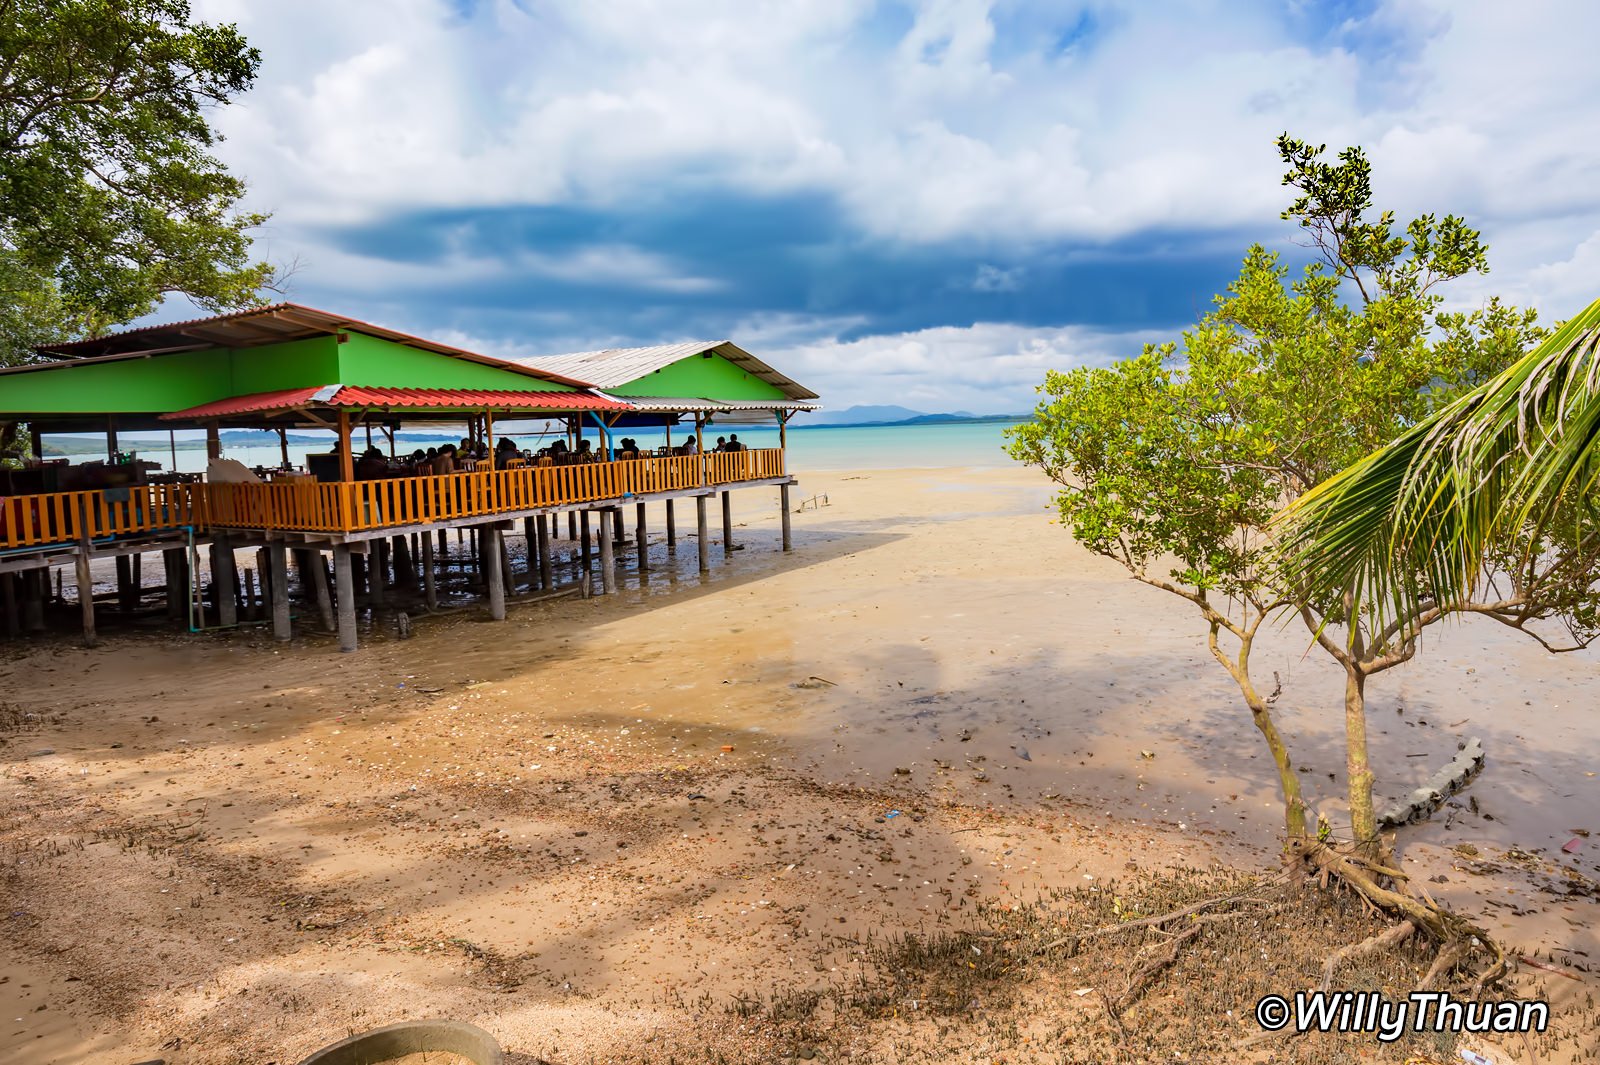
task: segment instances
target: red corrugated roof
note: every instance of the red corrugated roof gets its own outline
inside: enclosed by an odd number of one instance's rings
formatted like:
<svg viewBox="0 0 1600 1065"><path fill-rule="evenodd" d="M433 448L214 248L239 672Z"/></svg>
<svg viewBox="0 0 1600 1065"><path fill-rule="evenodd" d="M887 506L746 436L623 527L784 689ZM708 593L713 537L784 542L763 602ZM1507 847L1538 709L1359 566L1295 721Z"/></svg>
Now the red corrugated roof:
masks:
<svg viewBox="0 0 1600 1065"><path fill-rule="evenodd" d="M412 409L509 410L537 409L626 411L633 409L628 403L583 392L544 392L528 391L340 386L331 399L313 399L330 386L280 390L227 398L180 411L159 415L164 420L184 420L227 417L243 414L285 410L308 406L325 407L378 407Z"/></svg>

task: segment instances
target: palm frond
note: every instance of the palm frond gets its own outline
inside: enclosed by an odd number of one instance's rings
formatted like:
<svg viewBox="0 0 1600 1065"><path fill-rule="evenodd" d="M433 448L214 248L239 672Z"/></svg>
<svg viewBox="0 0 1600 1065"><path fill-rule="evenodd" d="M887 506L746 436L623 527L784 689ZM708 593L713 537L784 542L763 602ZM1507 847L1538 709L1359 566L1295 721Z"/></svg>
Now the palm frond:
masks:
<svg viewBox="0 0 1600 1065"><path fill-rule="evenodd" d="M1497 536L1550 521L1560 500L1592 492L1600 465L1600 303L1599 299L1499 375L1412 427L1396 440L1308 492L1277 516L1281 558L1295 582L1329 595L1352 593L1384 619L1405 621L1430 602L1446 604L1466 601L1482 578L1486 553Z"/></svg>

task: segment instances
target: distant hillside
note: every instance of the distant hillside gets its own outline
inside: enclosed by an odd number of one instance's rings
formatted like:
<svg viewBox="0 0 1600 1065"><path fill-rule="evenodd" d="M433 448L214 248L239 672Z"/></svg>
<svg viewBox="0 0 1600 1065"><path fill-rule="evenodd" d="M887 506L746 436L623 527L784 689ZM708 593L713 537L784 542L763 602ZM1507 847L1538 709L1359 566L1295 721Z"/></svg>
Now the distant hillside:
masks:
<svg viewBox="0 0 1600 1065"><path fill-rule="evenodd" d="M924 413L893 405L879 406L859 405L832 412L820 412L816 415L805 415L797 418L789 429L794 430L809 428L839 428L880 426L884 427L926 424L999 421L1012 422L1025 419L1028 415L977 415L964 411L944 413Z"/></svg>

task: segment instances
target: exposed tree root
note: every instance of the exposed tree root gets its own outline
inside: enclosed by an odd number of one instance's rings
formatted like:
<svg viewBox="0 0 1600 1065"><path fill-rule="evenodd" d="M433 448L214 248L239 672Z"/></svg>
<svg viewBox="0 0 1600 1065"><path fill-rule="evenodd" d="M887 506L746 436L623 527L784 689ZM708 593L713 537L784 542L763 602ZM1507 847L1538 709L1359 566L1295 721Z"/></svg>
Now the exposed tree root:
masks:
<svg viewBox="0 0 1600 1065"><path fill-rule="evenodd" d="M1331 988L1334 973L1339 962L1391 947L1403 941L1416 931L1416 927L1411 921L1407 920L1356 944L1347 945L1329 957L1325 965L1321 989L1325 993Z"/></svg>
<svg viewBox="0 0 1600 1065"><path fill-rule="evenodd" d="M1419 932L1439 947L1440 954L1422 982L1426 986L1474 953L1487 954L1488 962L1475 978L1471 989L1474 996L1503 977L1509 971L1506 956L1500 944L1489 933L1466 919L1437 905L1430 899L1393 890L1380 884L1378 876L1402 883L1408 880L1402 872L1368 856L1354 855L1313 840L1293 840L1289 845L1290 866L1344 883L1372 906L1401 920L1401 927L1412 926L1407 935Z"/></svg>

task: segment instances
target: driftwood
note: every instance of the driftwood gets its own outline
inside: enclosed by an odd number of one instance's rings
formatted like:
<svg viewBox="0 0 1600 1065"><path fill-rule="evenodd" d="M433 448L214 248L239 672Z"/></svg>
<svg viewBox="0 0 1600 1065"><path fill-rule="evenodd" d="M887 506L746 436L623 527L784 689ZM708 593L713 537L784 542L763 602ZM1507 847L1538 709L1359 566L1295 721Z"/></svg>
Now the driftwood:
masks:
<svg viewBox="0 0 1600 1065"><path fill-rule="evenodd" d="M1473 737L1461 746L1453 760L1434 774L1420 787L1412 791L1408 797L1385 810L1378 818L1380 827L1389 828L1427 819L1450 797L1467 785L1483 768L1485 756L1480 737Z"/></svg>

